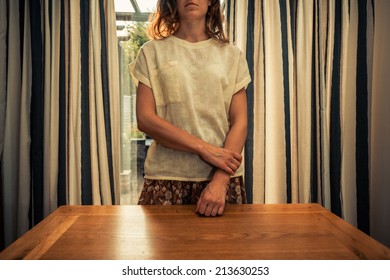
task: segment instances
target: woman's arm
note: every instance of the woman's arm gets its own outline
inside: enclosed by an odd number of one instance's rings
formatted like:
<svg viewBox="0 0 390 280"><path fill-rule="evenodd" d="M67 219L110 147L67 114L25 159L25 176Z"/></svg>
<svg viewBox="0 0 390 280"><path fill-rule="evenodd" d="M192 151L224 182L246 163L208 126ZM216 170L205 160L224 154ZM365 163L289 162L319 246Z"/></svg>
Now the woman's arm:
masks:
<svg viewBox="0 0 390 280"><path fill-rule="evenodd" d="M241 153L244 146L247 134L247 106L245 89L243 88L233 96L229 112L231 126L225 142L225 148L236 152ZM221 169L217 169L214 174L211 181L202 193L198 201L196 211L200 214L207 216L211 216L222 215L225 206L226 190L227 185L230 179L230 175Z"/></svg>
<svg viewBox="0 0 390 280"><path fill-rule="evenodd" d="M241 163L242 157L240 153L233 149L228 148L232 145L225 146L225 148L216 147L175 126L161 118L156 113L156 109L154 97L151 88L139 82L137 93L136 109L138 128L142 131L149 135L159 143L165 147L181 151L190 152L199 155L203 160L227 173L226 175L230 174L233 175Z"/></svg>

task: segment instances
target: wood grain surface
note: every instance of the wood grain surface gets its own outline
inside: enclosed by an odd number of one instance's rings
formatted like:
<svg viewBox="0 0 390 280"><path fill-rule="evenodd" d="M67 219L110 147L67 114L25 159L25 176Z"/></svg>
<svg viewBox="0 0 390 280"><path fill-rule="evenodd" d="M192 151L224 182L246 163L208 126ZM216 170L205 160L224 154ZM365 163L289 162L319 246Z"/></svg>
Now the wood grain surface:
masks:
<svg viewBox="0 0 390 280"><path fill-rule="evenodd" d="M336 216L318 204L299 204L251 205L228 205L223 216L212 218L201 217L193 212L196 206L62 206L7 248L0 253L0 259L70 259L74 260L87 259L91 260L96 259L110 260L121 259L152 259L156 260L165 259L209 259L213 260L236 259L390 259L390 250L386 247Z"/></svg>

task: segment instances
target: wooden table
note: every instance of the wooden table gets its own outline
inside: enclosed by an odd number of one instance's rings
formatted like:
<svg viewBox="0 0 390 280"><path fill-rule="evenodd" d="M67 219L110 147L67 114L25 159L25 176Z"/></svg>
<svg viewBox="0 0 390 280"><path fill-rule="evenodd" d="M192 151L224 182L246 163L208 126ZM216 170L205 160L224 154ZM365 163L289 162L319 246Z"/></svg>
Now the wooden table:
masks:
<svg viewBox="0 0 390 280"><path fill-rule="evenodd" d="M35 227L0 253L0 259L103 259L107 260L120 259L211 259L215 260L228 259L377 259L390 259L390 249L376 241L317 204L281 204L279 205L228 205L223 216L212 218L202 217L194 214L194 206L64 206L59 208Z"/></svg>

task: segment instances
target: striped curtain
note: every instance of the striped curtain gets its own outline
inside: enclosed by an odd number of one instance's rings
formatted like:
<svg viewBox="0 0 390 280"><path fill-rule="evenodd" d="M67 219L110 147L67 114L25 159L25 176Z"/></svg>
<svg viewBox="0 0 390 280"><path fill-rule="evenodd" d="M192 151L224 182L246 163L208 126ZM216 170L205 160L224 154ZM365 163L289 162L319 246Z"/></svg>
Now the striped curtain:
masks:
<svg viewBox="0 0 390 280"><path fill-rule="evenodd" d="M1 183L0 194L1 244L0 249L9 244L61 205L119 204L120 122L118 50L116 32L114 1L18 0L19 1L0 0L0 76L0 129Z"/></svg>
<svg viewBox="0 0 390 280"><path fill-rule="evenodd" d="M373 190L370 184L370 170L374 163L370 157L372 132L370 128L374 112L372 105L374 41L375 30L374 26L375 2L384 5L383 1L355 0L226 0L226 8L230 40L245 52L253 81L247 89L249 113L248 136L245 148L245 179L249 201L256 203L319 203L368 234L372 228L383 227L383 218L381 224L372 224L370 218L372 208L378 209L377 205L370 207L370 196ZM384 185L378 186L383 194L389 188L390 180ZM378 215L389 217L383 210ZM387 218L387 229L390 224ZM386 206L390 202L388 196Z"/></svg>

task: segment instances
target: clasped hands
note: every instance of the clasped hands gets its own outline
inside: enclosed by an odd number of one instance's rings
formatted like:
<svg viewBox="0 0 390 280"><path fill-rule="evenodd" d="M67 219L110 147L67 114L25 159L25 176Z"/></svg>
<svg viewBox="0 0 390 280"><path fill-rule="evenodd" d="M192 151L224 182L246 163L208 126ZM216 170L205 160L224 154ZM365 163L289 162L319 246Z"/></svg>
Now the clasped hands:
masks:
<svg viewBox="0 0 390 280"><path fill-rule="evenodd" d="M224 210L226 197L227 187L231 175L234 175L241 163L242 159L241 154L225 148L221 148L210 145L201 155L202 159L211 164L217 168L210 182L200 195L195 212L201 215L208 216L213 216L222 215Z"/></svg>

